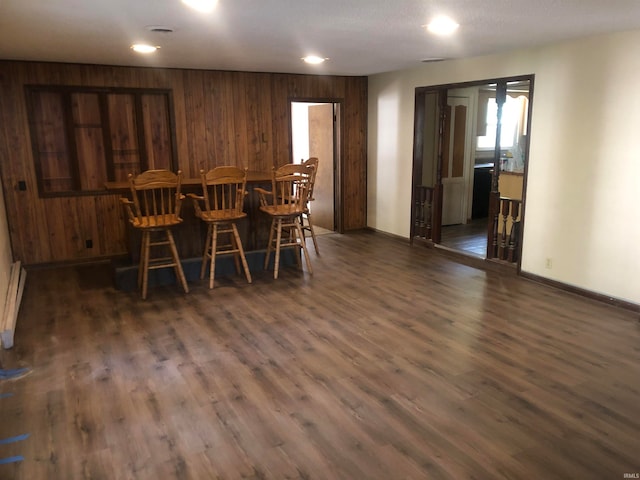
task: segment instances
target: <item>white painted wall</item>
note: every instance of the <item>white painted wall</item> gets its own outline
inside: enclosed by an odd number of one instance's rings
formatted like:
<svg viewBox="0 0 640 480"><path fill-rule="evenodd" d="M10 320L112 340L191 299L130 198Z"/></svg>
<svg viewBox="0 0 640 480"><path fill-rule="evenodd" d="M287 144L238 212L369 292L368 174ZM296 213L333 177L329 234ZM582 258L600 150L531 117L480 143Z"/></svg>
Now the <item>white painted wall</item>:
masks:
<svg viewBox="0 0 640 480"><path fill-rule="evenodd" d="M2 186L0 182L0 316L4 314L5 302L9 285L12 262L12 255L4 198Z"/></svg>
<svg viewBox="0 0 640 480"><path fill-rule="evenodd" d="M640 96L636 92L640 79L640 30L582 39L538 48L497 55L426 64L414 69L377 75L369 78L368 226L404 237L409 237L415 87L529 74L535 74L532 124L522 262L523 271L612 297L640 304ZM552 259L552 269L545 268L547 258Z"/></svg>

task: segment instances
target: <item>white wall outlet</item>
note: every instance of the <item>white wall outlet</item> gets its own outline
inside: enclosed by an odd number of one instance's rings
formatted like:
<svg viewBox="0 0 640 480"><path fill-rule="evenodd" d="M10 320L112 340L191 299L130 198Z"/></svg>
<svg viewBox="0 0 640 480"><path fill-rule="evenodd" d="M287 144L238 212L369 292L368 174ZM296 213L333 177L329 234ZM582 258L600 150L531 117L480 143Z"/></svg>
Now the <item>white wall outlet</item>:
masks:
<svg viewBox="0 0 640 480"><path fill-rule="evenodd" d="M552 258L547 257L545 263L545 268L548 269L552 269Z"/></svg>

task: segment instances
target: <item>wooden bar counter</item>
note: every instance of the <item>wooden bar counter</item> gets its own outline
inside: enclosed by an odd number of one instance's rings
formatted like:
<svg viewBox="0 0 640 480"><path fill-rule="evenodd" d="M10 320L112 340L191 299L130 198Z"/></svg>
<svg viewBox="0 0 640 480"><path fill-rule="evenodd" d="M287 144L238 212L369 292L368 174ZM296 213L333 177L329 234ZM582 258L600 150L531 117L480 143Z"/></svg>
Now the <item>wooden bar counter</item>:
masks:
<svg viewBox="0 0 640 480"><path fill-rule="evenodd" d="M261 269L270 229L270 219L259 210L259 197L253 188L260 187L271 190L271 172L263 172L249 171L247 181L247 193L244 204L244 210L248 216L239 221L237 225L251 271ZM173 230L174 237L187 279L191 281L199 278L200 267L206 234L206 225L195 214L191 199L187 198L183 201L181 212L183 223ZM116 268L116 285L124 290L134 289L140 252L141 236L140 232L130 226L127 219L128 259ZM127 198L131 196L129 182L105 182L105 188L110 192L117 193ZM201 178L183 178L181 189L182 193L201 193ZM150 278L150 284L171 282L172 271L157 270L152 273L162 272L168 278L164 280L157 274L155 280ZM217 261L217 271L221 266L220 274L227 270L225 263L228 259L223 257ZM229 269L233 268L232 261L228 265ZM283 262L289 263L285 256ZM290 261L296 261L292 255Z"/></svg>
<svg viewBox="0 0 640 480"><path fill-rule="evenodd" d="M245 201L244 210L247 214L247 218L237 223L245 250L249 251L265 248L268 240L268 233L269 225L263 225L266 221L259 210L259 200L257 195L254 191L254 187L259 186L263 188L271 189L271 172L263 172L249 171L247 177L247 194ZM183 202L181 212L183 223L175 230L174 234L181 257L196 257L202 255L203 244L206 233L206 228L199 219L195 216L192 201L187 197ZM129 236L129 254L133 263L137 262L139 257L140 234L130 227ZM201 178L182 178L181 193L201 193ZM129 182L106 182L105 187L109 192L118 193L127 198L131 196Z"/></svg>
<svg viewBox="0 0 640 480"><path fill-rule="evenodd" d="M250 184L261 183L270 185L271 179L271 172L251 171L247 171L247 183ZM130 190L129 183L128 181L114 181L112 182L105 182L104 185L107 190L115 193L129 194ZM197 191L201 186L201 179L199 178L182 178L182 185L184 191L193 191L194 187Z"/></svg>

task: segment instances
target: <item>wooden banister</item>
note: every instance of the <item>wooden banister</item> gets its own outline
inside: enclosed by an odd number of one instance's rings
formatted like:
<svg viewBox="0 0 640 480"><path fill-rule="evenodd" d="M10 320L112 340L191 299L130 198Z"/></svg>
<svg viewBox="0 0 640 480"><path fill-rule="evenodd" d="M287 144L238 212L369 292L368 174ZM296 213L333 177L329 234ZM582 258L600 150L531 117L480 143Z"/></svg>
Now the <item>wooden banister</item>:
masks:
<svg viewBox="0 0 640 480"><path fill-rule="evenodd" d="M414 228L415 236L428 240L432 239L433 215L433 210L434 188L421 185L415 187L415 209Z"/></svg>
<svg viewBox="0 0 640 480"><path fill-rule="evenodd" d="M517 249L519 241L519 219L521 208L522 200L505 197L500 197L497 192L492 194L490 202L490 216L491 220L488 233L488 241L487 258L495 258L513 263L517 261Z"/></svg>

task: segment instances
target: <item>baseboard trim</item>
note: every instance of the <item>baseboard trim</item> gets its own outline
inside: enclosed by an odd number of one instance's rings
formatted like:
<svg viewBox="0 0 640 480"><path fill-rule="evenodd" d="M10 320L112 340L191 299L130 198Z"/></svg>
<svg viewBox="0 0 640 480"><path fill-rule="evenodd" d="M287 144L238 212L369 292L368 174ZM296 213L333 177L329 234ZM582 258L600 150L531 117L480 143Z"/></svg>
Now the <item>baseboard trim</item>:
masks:
<svg viewBox="0 0 640 480"><path fill-rule="evenodd" d="M426 247L435 251L439 254L459 263L475 268L487 271L495 272L506 275L517 276L517 265L497 260L490 260L482 257L457 250L422 238L416 237L412 244Z"/></svg>
<svg viewBox="0 0 640 480"><path fill-rule="evenodd" d="M638 304L577 287L530 273L519 270L515 264L509 264L498 261L490 260L467 254L421 238L415 238L413 243L432 249L445 256L457 262L477 268L497 272L503 274L519 276L528 280L584 297L634 312L640 313L640 304Z"/></svg>
<svg viewBox="0 0 640 480"><path fill-rule="evenodd" d="M52 262L36 263L30 264L23 266L29 271L42 270L54 268L79 266L90 265L104 264L121 261L125 261L129 258L127 254L116 254L118 255L99 256L83 258L79 259L63 260Z"/></svg>
<svg viewBox="0 0 640 480"><path fill-rule="evenodd" d="M635 304L635 303L602 294L585 289L530 273L521 271L520 276L532 281L584 297L615 306L623 309L638 313L640 313L640 304Z"/></svg>
<svg viewBox="0 0 640 480"><path fill-rule="evenodd" d="M383 231L376 229L372 227L367 227L362 230L374 233L394 239L404 241L408 241L411 240L407 237L402 236ZM349 232L359 231L357 230L353 230Z"/></svg>

